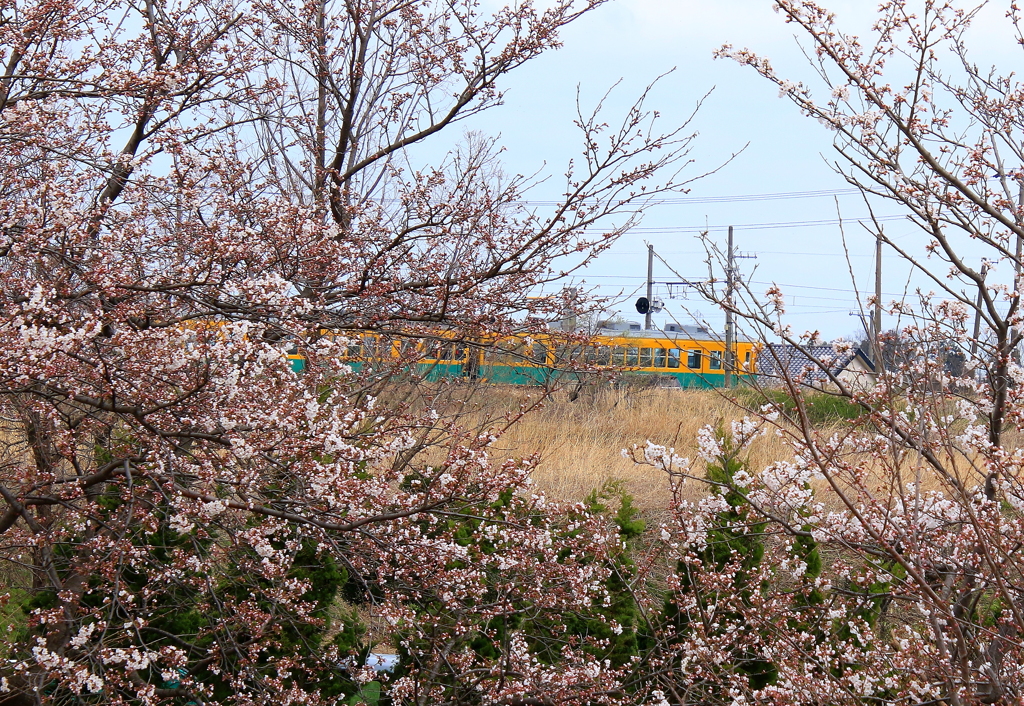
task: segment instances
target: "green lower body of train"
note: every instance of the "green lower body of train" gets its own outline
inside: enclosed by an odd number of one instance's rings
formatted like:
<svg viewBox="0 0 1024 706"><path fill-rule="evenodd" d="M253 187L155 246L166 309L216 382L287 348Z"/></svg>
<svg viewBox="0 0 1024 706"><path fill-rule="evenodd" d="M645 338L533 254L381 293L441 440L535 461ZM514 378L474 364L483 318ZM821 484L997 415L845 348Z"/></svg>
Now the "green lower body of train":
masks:
<svg viewBox="0 0 1024 706"><path fill-rule="evenodd" d="M536 386L549 386L553 384L570 384L593 380L603 373L615 372L607 369L597 372L564 370L540 365L482 364L474 371L471 366L461 362L424 362L416 364L416 374L430 382L446 379L465 379L497 384ZM617 379L626 381L649 382L652 386L677 387L688 389L707 389L724 387L725 381L723 372L707 373L671 370L633 370L622 370ZM289 360L294 372L300 372L306 368L306 359L290 355ZM351 360L344 363L356 372L361 372L367 365L364 361ZM748 374L735 374L736 381L754 378Z"/></svg>

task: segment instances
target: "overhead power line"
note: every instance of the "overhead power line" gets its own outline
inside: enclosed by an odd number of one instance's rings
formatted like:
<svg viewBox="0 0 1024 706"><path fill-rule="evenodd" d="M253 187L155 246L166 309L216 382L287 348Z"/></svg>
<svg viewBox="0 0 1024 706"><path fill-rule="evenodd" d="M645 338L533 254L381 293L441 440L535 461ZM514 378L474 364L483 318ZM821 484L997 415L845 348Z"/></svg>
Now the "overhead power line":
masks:
<svg viewBox="0 0 1024 706"><path fill-rule="evenodd" d="M854 289L833 288L808 285L790 284L778 282L756 281L751 280L749 283L769 286L776 285L781 287L816 290L823 291L827 291L847 293L855 293ZM886 296L903 297L905 293L882 293ZM869 293L865 291L861 291L862 296Z"/></svg>
<svg viewBox="0 0 1024 706"><path fill-rule="evenodd" d="M799 199L856 195L860 193L859 189L848 188L846 189L803 191L756 194L744 194L717 196L689 196L662 198L655 199L659 205L680 205L749 202L755 201ZM562 201L544 200L521 200L515 203L523 205L551 206L560 205Z"/></svg>
<svg viewBox="0 0 1024 706"><path fill-rule="evenodd" d="M827 257L875 258L873 254L844 253L840 252L834 253L791 251L774 251L758 249L750 251L758 255L775 255L798 256ZM669 250L659 253L666 256L705 256L707 251L673 251ZM617 256L632 256L645 254L639 251L623 251L617 249L611 252ZM883 255L884 259L899 260L903 259L897 254Z"/></svg>
<svg viewBox="0 0 1024 706"><path fill-rule="evenodd" d="M857 292L853 289L817 286L753 280L748 280L746 284L768 286L776 285L780 287L787 288L843 293L853 295ZM587 281L615 279L613 280L621 280L644 281L645 277L629 275L607 275L595 274L580 278ZM884 296L902 297L905 293L883 292ZM826 298L803 295L803 298L820 299ZM847 301L847 299L834 299L834 301ZM602 287L600 283L595 282L595 286ZM860 291L861 296L868 293L864 291ZM701 279L697 277L691 279L695 281ZM673 269L673 274L677 274ZM850 301L854 301L851 296Z"/></svg>
<svg viewBox="0 0 1024 706"><path fill-rule="evenodd" d="M745 231L826 226L838 225L842 223L848 223L859 220L869 220L866 218L846 218L842 219L833 219L781 222L756 223L736 225L735 228ZM669 233L702 233L706 231L721 230L727 230L728 225L687 225L683 226L666 226L636 227L629 229L630 233L648 234ZM907 220L907 215L894 214L874 218L879 222L889 222Z"/></svg>

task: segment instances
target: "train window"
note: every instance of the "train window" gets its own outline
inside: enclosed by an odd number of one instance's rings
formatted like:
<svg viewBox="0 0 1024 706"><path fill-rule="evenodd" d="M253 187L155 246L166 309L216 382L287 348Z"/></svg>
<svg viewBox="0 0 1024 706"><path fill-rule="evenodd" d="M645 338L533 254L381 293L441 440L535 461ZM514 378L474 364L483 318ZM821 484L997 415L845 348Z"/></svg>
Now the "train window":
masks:
<svg viewBox="0 0 1024 706"><path fill-rule="evenodd" d="M652 349L648 348L639 348L638 366L646 368L652 367Z"/></svg>
<svg viewBox="0 0 1024 706"><path fill-rule="evenodd" d="M612 353L611 364L614 366L621 366L625 365L625 348L621 346L617 346L613 348Z"/></svg>
<svg viewBox="0 0 1024 706"><path fill-rule="evenodd" d="M658 348L654 350L654 356L653 367L660 368L666 367L666 349Z"/></svg>
<svg viewBox="0 0 1024 706"><path fill-rule="evenodd" d="M522 364L528 358L528 353L525 342L517 342L506 349L505 357L506 361L513 364Z"/></svg>
<svg viewBox="0 0 1024 706"><path fill-rule="evenodd" d="M680 353L681 353L679 349L668 349L668 368L679 368L680 364Z"/></svg>
<svg viewBox="0 0 1024 706"><path fill-rule="evenodd" d="M592 364L596 353L594 346L585 345L571 348L565 346L565 351L567 355L567 359L572 363ZM556 352L556 363L560 363L564 360L558 357Z"/></svg>
<svg viewBox="0 0 1024 706"><path fill-rule="evenodd" d="M363 357L368 359L378 356L378 342L376 338L367 338L362 341L362 353Z"/></svg>
<svg viewBox="0 0 1024 706"><path fill-rule="evenodd" d="M450 342L437 345L433 354L437 360L452 361L459 361L464 359L466 355L466 349L460 344Z"/></svg>
<svg viewBox="0 0 1024 706"><path fill-rule="evenodd" d="M496 348L488 353L488 358L493 362L498 364L513 365L522 363L525 357L524 343L519 340L506 340L498 343Z"/></svg>
<svg viewBox="0 0 1024 706"><path fill-rule="evenodd" d="M595 349L595 356L593 362L597 365L606 366L611 364L611 360L612 348L607 346L597 346Z"/></svg>
<svg viewBox="0 0 1024 706"><path fill-rule="evenodd" d="M360 357L361 353L362 343L358 340L350 340L347 346L346 353L347 357L356 358Z"/></svg>
<svg viewBox="0 0 1024 706"><path fill-rule="evenodd" d="M407 357L411 357L415 352L417 348L417 341L405 339L399 342L399 355L404 358Z"/></svg>
<svg viewBox="0 0 1024 706"><path fill-rule="evenodd" d="M702 367L702 354L700 350L689 350L687 353L687 366L689 369L698 370Z"/></svg>
<svg viewBox="0 0 1024 706"><path fill-rule="evenodd" d="M743 367L745 370L749 370L751 366L751 352L747 351L744 355L744 360Z"/></svg>
<svg viewBox="0 0 1024 706"><path fill-rule="evenodd" d="M709 368L712 370L718 370L722 369L722 351L709 351Z"/></svg>
<svg viewBox="0 0 1024 706"><path fill-rule="evenodd" d="M636 347L627 347L624 361L624 365L629 366L638 366L639 349Z"/></svg>
<svg viewBox="0 0 1024 706"><path fill-rule="evenodd" d="M531 361L538 364L547 364L547 356L548 352L546 347L543 343L535 342L533 345L531 353Z"/></svg>

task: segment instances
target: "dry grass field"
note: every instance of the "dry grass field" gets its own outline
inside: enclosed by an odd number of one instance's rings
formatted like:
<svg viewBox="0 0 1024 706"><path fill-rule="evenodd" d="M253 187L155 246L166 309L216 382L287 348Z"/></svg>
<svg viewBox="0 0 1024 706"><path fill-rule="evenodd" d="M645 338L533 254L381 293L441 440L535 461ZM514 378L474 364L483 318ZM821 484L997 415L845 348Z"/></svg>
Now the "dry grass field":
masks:
<svg viewBox="0 0 1024 706"><path fill-rule="evenodd" d="M701 427L742 418L742 410L720 391L593 386L573 401L564 391L554 393L540 409L528 414L497 442L496 452L519 457L537 453L541 461L533 478L550 498L577 502L609 480L620 480L645 514L657 514L671 505L671 486L665 473L652 467L636 464L621 451L649 441L675 449L678 456L696 459L696 436ZM867 482L882 498L903 492L899 487L914 481L923 490L950 491L921 457L908 453L902 459L897 481L889 468ZM793 459L792 450L773 433L756 439L747 452L751 469L762 469L774 462ZM526 388L492 386L478 390L476 400L480 410L514 410L526 396L539 394ZM948 470L967 489L985 482L984 464L955 453L943 458ZM826 490L825 481L814 481L815 491L824 491L820 499L839 508L838 498ZM693 499L708 491L701 483L693 482L684 487L684 498ZM1009 450L1021 444L1021 434L1008 432L1004 441ZM700 461L692 466L696 476L704 473ZM960 419L957 428L967 423Z"/></svg>
<svg viewBox="0 0 1024 706"><path fill-rule="evenodd" d="M718 392L707 390L688 390L598 387L586 391L573 401L563 392L555 393L541 409L529 414L509 431L497 444L497 451L516 456L540 454L540 464L535 476L537 483L549 496L561 500L579 500L609 480L622 480L640 508L657 511L668 506L671 497L669 481L665 473L623 457L622 450L650 441L676 449L679 456L695 458L697 432L703 426L742 417L741 411ZM756 440L750 450L752 466L757 467L791 455L773 434ZM509 409L517 407L525 394L522 388L494 387L476 400L484 408L505 406ZM692 484L693 494L703 492L699 484Z"/></svg>

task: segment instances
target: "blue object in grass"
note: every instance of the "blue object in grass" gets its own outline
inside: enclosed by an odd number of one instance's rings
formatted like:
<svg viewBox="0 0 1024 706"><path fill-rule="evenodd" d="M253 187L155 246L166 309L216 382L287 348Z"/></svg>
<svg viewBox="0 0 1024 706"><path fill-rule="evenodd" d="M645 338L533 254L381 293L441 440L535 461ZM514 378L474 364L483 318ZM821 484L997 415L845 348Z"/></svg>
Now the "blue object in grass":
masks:
<svg viewBox="0 0 1024 706"><path fill-rule="evenodd" d="M371 653L367 655L365 665L371 667L376 672L392 672L398 664L398 655L393 654Z"/></svg>

